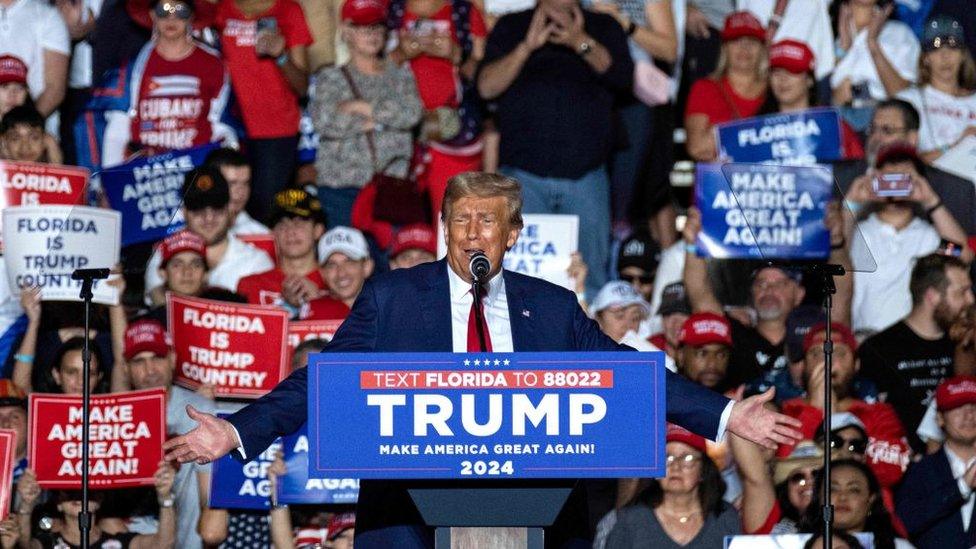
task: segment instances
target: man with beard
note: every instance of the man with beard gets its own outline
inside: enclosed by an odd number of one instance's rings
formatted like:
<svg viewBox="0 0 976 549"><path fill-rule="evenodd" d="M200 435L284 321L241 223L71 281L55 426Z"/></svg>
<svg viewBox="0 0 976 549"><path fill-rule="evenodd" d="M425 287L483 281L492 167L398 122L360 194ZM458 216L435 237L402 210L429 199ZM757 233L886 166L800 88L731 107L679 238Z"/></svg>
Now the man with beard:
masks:
<svg viewBox="0 0 976 549"><path fill-rule="evenodd" d="M972 466L976 458L976 378L969 376L958 376L946 380L937 389L935 398L938 410L938 420L946 435L946 441L938 451L925 457L909 469L897 494L896 509L915 545L920 548L958 549L976 546L976 527L973 523L974 499L973 492L976 487L976 467Z"/></svg>
<svg viewBox="0 0 976 549"><path fill-rule="evenodd" d="M910 286L912 309L907 316L887 329L867 339L860 348L861 374L877 385L880 398L893 406L907 432L911 445L916 452L924 452L924 447L915 432L938 384L951 372L954 357L955 345L949 337L948 329L961 310L974 302L971 279L966 264L954 257L932 254L918 259L911 273Z"/></svg>

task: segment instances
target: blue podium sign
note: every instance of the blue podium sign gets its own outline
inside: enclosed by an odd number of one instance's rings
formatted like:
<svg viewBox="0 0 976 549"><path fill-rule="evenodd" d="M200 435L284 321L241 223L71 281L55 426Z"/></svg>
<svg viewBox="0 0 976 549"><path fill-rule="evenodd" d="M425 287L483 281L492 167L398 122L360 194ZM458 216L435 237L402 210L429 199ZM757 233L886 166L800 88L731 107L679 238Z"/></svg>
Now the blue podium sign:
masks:
<svg viewBox="0 0 976 549"><path fill-rule="evenodd" d="M666 427L664 353L495 353L317 354L310 356L308 414L310 476L376 479L555 478L657 477L665 474L664 443Z"/></svg>
<svg viewBox="0 0 976 549"><path fill-rule="evenodd" d="M841 159L843 155L841 138L842 134L839 111L830 107L809 109L802 112L759 116L719 124L715 127L720 157L733 162L769 162L787 165L809 165L819 162L827 162Z"/></svg>
<svg viewBox="0 0 976 549"><path fill-rule="evenodd" d="M277 486L278 502L284 504L355 504L358 498L359 480L351 478L320 478L310 477L308 460L309 444L306 424L292 435L282 438L283 457L286 467L286 474L278 479Z"/></svg>

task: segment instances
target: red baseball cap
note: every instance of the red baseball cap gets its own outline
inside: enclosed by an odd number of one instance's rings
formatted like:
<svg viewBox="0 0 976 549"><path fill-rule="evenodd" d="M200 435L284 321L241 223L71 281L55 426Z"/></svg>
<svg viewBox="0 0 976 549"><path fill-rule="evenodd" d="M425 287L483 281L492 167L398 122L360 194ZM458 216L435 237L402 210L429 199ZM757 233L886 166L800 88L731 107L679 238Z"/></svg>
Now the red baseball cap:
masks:
<svg viewBox="0 0 976 549"><path fill-rule="evenodd" d="M0 85L10 83L19 83L27 86L27 76L28 68L24 62L18 57L10 55L0 56Z"/></svg>
<svg viewBox="0 0 976 549"><path fill-rule="evenodd" d="M967 404L976 403L976 376L955 376L945 380L937 387L935 397L938 411L948 411Z"/></svg>
<svg viewBox="0 0 976 549"><path fill-rule="evenodd" d="M414 224L403 227L396 235L393 240L391 257L395 257L406 250L413 249L418 249L423 250L435 255L437 251L437 239L433 228L425 224Z"/></svg>
<svg viewBox="0 0 976 549"><path fill-rule="evenodd" d="M340 535L345 530L355 527L355 521L356 515L352 512L333 514L328 520L327 529L327 538L330 542Z"/></svg>
<svg viewBox="0 0 976 549"><path fill-rule="evenodd" d="M770 68L781 68L795 74L801 74L813 71L815 66L815 56L812 50L805 43L795 40L787 39L776 42L770 47L769 54L769 64Z"/></svg>
<svg viewBox="0 0 976 549"><path fill-rule="evenodd" d="M691 315L683 324L679 334L679 345L702 346L715 343L732 347L731 325L727 318L722 315L710 312L699 312Z"/></svg>
<svg viewBox="0 0 976 549"><path fill-rule="evenodd" d="M897 141L888 144L881 147L876 156L875 165L876 169L889 163L899 163L905 161L911 162L917 166L923 163L920 158L916 147L905 141Z"/></svg>
<svg viewBox="0 0 976 549"><path fill-rule="evenodd" d="M26 409L28 405L28 397L24 391L10 380L11 379L0 379L0 407L15 406Z"/></svg>
<svg viewBox="0 0 976 549"><path fill-rule="evenodd" d="M831 322L832 339L837 343L841 343L847 346L853 353L857 353L858 343L853 333L847 325L836 322ZM826 326L826 322L820 322L812 327L804 337L803 344L803 351L805 355L810 348L823 342Z"/></svg>
<svg viewBox="0 0 976 549"><path fill-rule="evenodd" d="M726 17L721 35L722 41L731 41L743 37L750 37L762 41L766 41L766 31L760 22L751 12L743 10L731 13Z"/></svg>
<svg viewBox="0 0 976 549"><path fill-rule="evenodd" d="M341 10L341 17L342 21L359 26L367 26L385 22L387 17L387 11L386 4L380 0L346 0L343 4Z"/></svg>
<svg viewBox="0 0 976 549"><path fill-rule="evenodd" d="M680 442L688 445L704 454L706 451L706 440L702 437L691 432L675 424L667 423L666 442Z"/></svg>
<svg viewBox="0 0 976 549"><path fill-rule="evenodd" d="M153 320L140 320L130 325L126 330L124 338L124 358L128 361L143 352L151 352L156 356L163 357L169 353L170 348L163 325Z"/></svg>
<svg viewBox="0 0 976 549"><path fill-rule="evenodd" d="M196 253L206 260L206 245L204 240L198 235L187 230L183 230L167 237L160 243L159 248L162 260L160 266L165 266L172 257L181 252L188 251Z"/></svg>

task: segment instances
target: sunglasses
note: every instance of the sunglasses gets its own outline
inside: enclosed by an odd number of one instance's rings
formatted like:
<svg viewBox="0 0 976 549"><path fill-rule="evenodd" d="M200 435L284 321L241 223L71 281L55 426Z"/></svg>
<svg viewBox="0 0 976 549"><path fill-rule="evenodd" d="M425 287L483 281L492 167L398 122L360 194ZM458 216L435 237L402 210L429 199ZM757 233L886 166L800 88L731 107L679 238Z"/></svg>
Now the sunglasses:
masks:
<svg viewBox="0 0 976 549"><path fill-rule="evenodd" d="M655 274L638 275L624 274L620 274L619 277L620 280L625 282L631 284L636 281L640 282L642 284L649 284L653 282L655 277Z"/></svg>
<svg viewBox="0 0 976 549"><path fill-rule="evenodd" d="M156 5L154 9L155 15L159 18L165 18L171 15L175 16L179 19L184 20L189 20L192 15L192 10L187 4L180 2L163 1Z"/></svg>
<svg viewBox="0 0 976 549"><path fill-rule="evenodd" d="M854 454L862 455L866 453L867 441L861 438L851 439L846 439L833 433L830 438L830 447L832 451L845 449Z"/></svg>

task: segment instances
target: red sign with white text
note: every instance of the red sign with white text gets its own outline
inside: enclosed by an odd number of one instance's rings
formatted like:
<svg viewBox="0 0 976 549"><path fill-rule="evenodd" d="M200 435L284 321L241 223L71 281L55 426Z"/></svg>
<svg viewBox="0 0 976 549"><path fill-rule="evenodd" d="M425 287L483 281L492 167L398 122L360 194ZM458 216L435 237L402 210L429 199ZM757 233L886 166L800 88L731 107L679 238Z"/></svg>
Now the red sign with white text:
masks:
<svg viewBox="0 0 976 549"><path fill-rule="evenodd" d="M169 322L176 358L174 382L193 391L205 384L215 386L216 396L244 398L257 398L271 390L288 372L289 352L287 346L288 312L276 307L240 304L170 295L167 296Z"/></svg>
<svg viewBox="0 0 976 549"><path fill-rule="evenodd" d="M106 489L153 485L153 477L163 456L162 447L166 432L165 425L166 392L162 388L91 396L90 416L89 472L91 489ZM81 395L45 394L29 394L29 465L35 471L39 485L45 489L81 489L83 411Z"/></svg>
<svg viewBox="0 0 976 549"><path fill-rule="evenodd" d="M327 320L315 320L297 321L289 322L288 327L288 340L289 356L293 356L296 349L302 342L314 339L321 339L327 342L331 340L342 323L343 319L331 319Z"/></svg>
<svg viewBox="0 0 976 549"><path fill-rule="evenodd" d="M0 161L0 187L2 191L3 203L0 207L31 205L72 205L81 203L89 177L89 172L86 168L28 162Z"/></svg>
<svg viewBox="0 0 976 549"><path fill-rule="evenodd" d="M9 429L0 429L0 519L7 519L9 512L9 508L11 500L13 483L12 479L17 442L17 434L15 430Z"/></svg>

